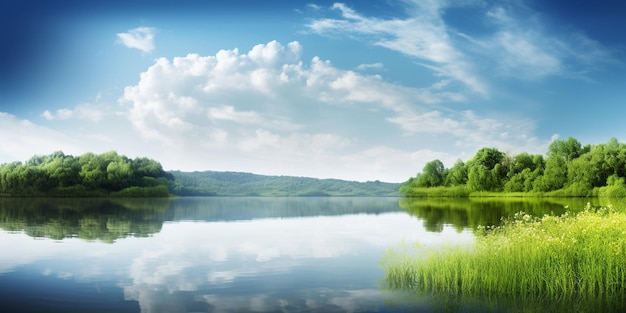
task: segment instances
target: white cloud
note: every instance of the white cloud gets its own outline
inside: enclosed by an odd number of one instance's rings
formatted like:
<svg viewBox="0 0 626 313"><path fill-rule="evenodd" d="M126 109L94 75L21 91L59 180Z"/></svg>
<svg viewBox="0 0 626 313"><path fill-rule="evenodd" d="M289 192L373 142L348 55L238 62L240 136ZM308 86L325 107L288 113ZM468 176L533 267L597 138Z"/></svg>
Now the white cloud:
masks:
<svg viewBox="0 0 626 313"><path fill-rule="evenodd" d="M371 70L380 70L384 68L384 67L383 63L375 63L371 64L361 64L355 68L360 71Z"/></svg>
<svg viewBox="0 0 626 313"><path fill-rule="evenodd" d="M509 12L501 7L496 7L485 14L501 28L497 33L493 35L489 42L482 44L485 48L498 57L495 59L498 65L498 70L506 75L527 78L535 78L559 74L564 70L562 62L563 57L555 45L557 38L545 38L537 22L529 20L521 22L510 15Z"/></svg>
<svg viewBox="0 0 626 313"><path fill-rule="evenodd" d="M483 94L487 93L486 84L478 76L474 74L471 66L463 55L455 46L450 37L449 32L441 16L445 2L432 1L428 2L421 1L412 3L413 7L408 11L412 15L405 19L383 19L364 17L344 4L338 3L334 4L331 8L341 12L342 19L317 19L307 25L313 32L323 34L327 33L354 34L361 35L372 39L374 44L400 52L428 63L424 64L439 74L459 81L463 83L476 93Z"/></svg>
<svg viewBox="0 0 626 313"><path fill-rule="evenodd" d="M240 123L249 124L259 124L262 120L260 116L255 112L251 111L241 112L237 111L231 106L226 105L218 108L209 108L208 111L209 118L214 119L228 120Z"/></svg>
<svg viewBox="0 0 626 313"><path fill-rule="evenodd" d="M132 29L124 33L118 33L117 36L122 44L123 44L129 48L132 48L140 50L146 53L153 51L155 47L154 44L154 38L156 30L151 27L137 27L139 28Z"/></svg>
<svg viewBox="0 0 626 313"><path fill-rule="evenodd" d="M337 3L330 7L332 11L341 13L337 18L315 18L306 26L314 33L354 38L393 50L416 59L418 64L431 70L446 81L451 80L461 82L476 94L490 97L493 93L493 86L501 83L493 77L531 80L555 75L575 78L584 77L585 73L599 64L605 64L613 59L608 51L597 42L576 31L559 29L542 20L541 16L520 5L514 3L508 4L516 10L507 9L498 5L489 6L479 1L420 1L414 0L402 2L405 7L406 17L384 19L366 16L342 3ZM488 30L471 36L455 29L446 24L445 13L452 8L457 9L469 6L484 11L484 20L474 21L485 25ZM493 73L497 75L487 75L482 73Z"/></svg>
<svg viewBox="0 0 626 313"><path fill-rule="evenodd" d="M128 111L128 120L147 142L162 148L157 157L167 168L189 170L242 170L265 174L344 178L356 180L372 180L403 181L429 160L412 158L415 144L431 144L431 148L457 157L463 151L494 142L505 143L501 135L506 132L511 145L524 146L532 139L533 123L500 115L497 125L486 126L495 119L452 110L445 106L466 100L465 95L449 90L450 78L424 88L411 88L387 82L379 75L367 75L333 66L330 61L315 57L308 63L301 61L302 47L297 41L286 45L273 41L266 44L257 45L245 54L236 49L220 51L214 55L204 56L192 54L170 60L162 58L144 72L136 85L126 87L120 102ZM453 149L465 149L455 154L442 142L459 142ZM395 138L384 137L383 132Z"/></svg>
<svg viewBox="0 0 626 313"><path fill-rule="evenodd" d="M73 109L59 109L53 112L46 110L41 115L48 120L67 120L72 118L86 120L93 122L97 122L103 119L104 115L111 109L98 105L92 104L82 104L77 106Z"/></svg>
<svg viewBox="0 0 626 313"><path fill-rule="evenodd" d="M499 77L532 80L552 76L558 76L572 78L584 78L584 73L598 66L614 62L610 52L596 41L592 40L585 35L573 29L559 30L542 19L541 15L531 11L527 8L518 6L506 9L500 6L495 6L485 12L485 22L495 26L495 30L491 33L484 34L473 38L463 34L458 34L463 38L467 39L471 45L467 52L474 55L474 62L486 64L483 60L489 60L487 65Z"/></svg>

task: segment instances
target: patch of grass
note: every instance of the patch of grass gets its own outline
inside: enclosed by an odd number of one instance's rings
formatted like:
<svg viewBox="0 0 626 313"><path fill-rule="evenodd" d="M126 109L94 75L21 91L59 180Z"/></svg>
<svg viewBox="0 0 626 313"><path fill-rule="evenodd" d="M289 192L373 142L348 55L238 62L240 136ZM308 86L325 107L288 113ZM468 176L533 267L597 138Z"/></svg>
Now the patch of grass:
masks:
<svg viewBox="0 0 626 313"><path fill-rule="evenodd" d="M405 186L400 189L400 193L407 197L467 197L471 194L466 186L449 186L427 187L415 187Z"/></svg>
<svg viewBox="0 0 626 313"><path fill-rule="evenodd" d="M453 186L421 187L413 187L406 185L401 187L400 192L403 196L411 198L465 198L469 197L474 198L540 198L550 196L549 194L541 192L513 192L491 191L470 191L465 185ZM559 194L555 194L554 197L560 196Z"/></svg>
<svg viewBox="0 0 626 313"><path fill-rule="evenodd" d="M476 243L470 246L448 246L441 248L426 248L422 247L391 250L382 261L385 271L385 284L392 289L414 289L460 295L507 295L515 297L534 297L546 299L614 297L622 297L626 292L626 213L616 211L609 207L595 210L589 206L576 215L546 216L539 218L521 213L497 227L480 227L476 232Z"/></svg>
<svg viewBox="0 0 626 313"><path fill-rule="evenodd" d="M476 198L488 198L492 197L497 198L541 198L545 196L545 193L539 192L503 192L481 191L474 191L469 194L469 197Z"/></svg>

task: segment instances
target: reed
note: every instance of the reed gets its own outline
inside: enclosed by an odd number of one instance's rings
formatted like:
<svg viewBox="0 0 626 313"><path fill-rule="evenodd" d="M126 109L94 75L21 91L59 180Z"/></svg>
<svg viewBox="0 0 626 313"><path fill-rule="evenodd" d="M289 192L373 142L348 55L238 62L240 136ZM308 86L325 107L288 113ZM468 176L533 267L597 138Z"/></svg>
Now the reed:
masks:
<svg viewBox="0 0 626 313"><path fill-rule="evenodd" d="M616 297L626 294L626 213L616 211L611 208L593 209L589 207L576 215L546 216L538 218L520 212L500 226L488 228L480 227L476 232L476 242L470 246L450 246L435 248L416 247L391 250L381 262L386 272L385 283L390 288L416 288L423 291L441 291L449 294L468 295L501 295L542 297L548 299L579 297Z"/></svg>

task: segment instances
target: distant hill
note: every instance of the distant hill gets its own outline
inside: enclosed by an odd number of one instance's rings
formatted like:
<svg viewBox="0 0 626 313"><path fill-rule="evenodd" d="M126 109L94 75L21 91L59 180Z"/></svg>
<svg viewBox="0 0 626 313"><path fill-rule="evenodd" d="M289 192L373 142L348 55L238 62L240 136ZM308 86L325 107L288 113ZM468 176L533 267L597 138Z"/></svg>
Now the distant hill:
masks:
<svg viewBox="0 0 626 313"><path fill-rule="evenodd" d="M320 179L304 177L282 176L269 176L240 172L221 172L213 171L191 172L169 171L175 177L173 193L182 196L398 196L399 183L388 183L377 181L360 182L335 179Z"/></svg>

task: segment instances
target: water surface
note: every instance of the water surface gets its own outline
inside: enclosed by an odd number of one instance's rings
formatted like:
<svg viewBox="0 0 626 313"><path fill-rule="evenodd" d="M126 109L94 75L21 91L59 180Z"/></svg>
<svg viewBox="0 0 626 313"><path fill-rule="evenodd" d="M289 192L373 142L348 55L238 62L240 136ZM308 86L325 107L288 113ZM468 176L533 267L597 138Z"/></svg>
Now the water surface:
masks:
<svg viewBox="0 0 626 313"><path fill-rule="evenodd" d="M397 294L381 291L380 284L384 274L378 263L387 250L403 242L419 242L425 245L440 245L453 242L470 245L473 240L472 229L479 225L498 224L502 217L522 210L538 215L563 211L568 204L548 202L539 203L500 201L408 201L397 198L185 198L169 200L0 199L0 306L14 312L351 312L429 311L433 309L428 299L405 301Z"/></svg>

